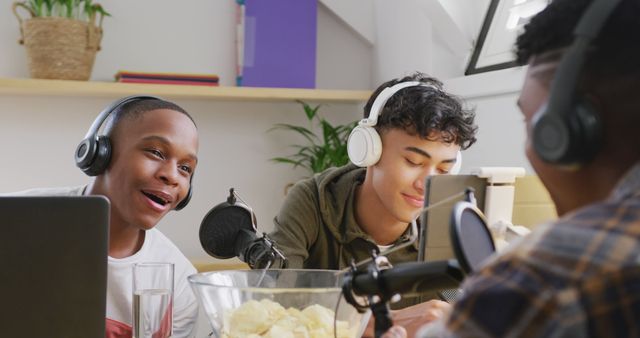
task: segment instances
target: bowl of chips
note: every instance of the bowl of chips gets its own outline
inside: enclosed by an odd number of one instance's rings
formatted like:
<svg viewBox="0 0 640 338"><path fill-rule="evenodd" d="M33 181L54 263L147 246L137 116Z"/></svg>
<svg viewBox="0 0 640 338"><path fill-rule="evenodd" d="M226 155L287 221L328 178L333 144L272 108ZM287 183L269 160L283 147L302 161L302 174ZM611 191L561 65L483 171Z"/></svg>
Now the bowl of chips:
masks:
<svg viewBox="0 0 640 338"><path fill-rule="evenodd" d="M370 317L368 312L360 313L352 306L345 301L341 293L342 275L333 270L316 270L275 269L271 270L231 270L200 273L187 277L206 314L216 338L301 337L328 338L355 338L361 336Z"/></svg>

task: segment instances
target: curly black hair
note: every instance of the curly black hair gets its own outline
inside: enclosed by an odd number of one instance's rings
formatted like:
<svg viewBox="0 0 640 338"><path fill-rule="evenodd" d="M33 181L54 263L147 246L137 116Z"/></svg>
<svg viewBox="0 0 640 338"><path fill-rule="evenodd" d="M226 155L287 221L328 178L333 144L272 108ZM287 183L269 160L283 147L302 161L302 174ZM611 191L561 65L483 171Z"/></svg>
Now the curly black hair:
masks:
<svg viewBox="0 0 640 338"><path fill-rule="evenodd" d="M375 128L379 132L393 128L401 129L412 135L418 135L424 139L458 144L463 150L469 148L476 140L477 127L474 123L475 113L472 109L463 109L461 100L445 92L442 87L442 83L436 79L419 72L412 75L386 82L379 86L370 97L364 108L364 118L368 117L373 103L382 90L402 82L415 81L421 82L429 86L415 86L402 89L393 95L387 102L381 111Z"/></svg>
<svg viewBox="0 0 640 338"><path fill-rule="evenodd" d="M623 0L607 20L605 25L597 38L593 42L584 67L584 81L595 84L608 79L613 79L617 82L624 78L637 78L640 73L640 0ZM537 63L558 60L563 54L563 49L569 47L574 38L573 31L586 8L594 0L554 0L546 8L531 19L517 39L516 46L516 54L518 63L522 65L530 62ZM533 56L544 56L538 61L532 59ZM555 51L560 53L551 53Z"/></svg>

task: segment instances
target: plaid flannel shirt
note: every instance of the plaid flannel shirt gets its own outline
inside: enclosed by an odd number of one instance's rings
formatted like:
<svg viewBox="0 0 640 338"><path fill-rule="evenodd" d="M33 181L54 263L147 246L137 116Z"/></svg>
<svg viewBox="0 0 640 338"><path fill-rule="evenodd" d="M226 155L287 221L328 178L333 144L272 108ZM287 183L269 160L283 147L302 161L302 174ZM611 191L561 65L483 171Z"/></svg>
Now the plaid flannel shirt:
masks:
<svg viewBox="0 0 640 338"><path fill-rule="evenodd" d="M446 323L446 329L437 336L475 337L640 337L640 164L636 164L617 185L613 192L607 200L578 210L552 223L539 226L528 236L488 262L479 272L471 276L464 283L464 295L456 304Z"/></svg>

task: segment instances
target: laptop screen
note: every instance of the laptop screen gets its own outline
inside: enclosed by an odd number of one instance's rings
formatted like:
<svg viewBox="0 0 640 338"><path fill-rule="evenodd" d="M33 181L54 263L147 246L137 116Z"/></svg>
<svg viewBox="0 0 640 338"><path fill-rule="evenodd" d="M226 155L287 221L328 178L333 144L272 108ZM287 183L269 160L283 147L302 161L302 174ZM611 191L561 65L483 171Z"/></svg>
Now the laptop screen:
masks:
<svg viewBox="0 0 640 338"><path fill-rule="evenodd" d="M478 207L482 210L484 204L485 196L486 179L478 177L474 175L435 175L427 178L425 185L425 193L424 206L434 205L456 195L460 196L446 203L437 205L430 209L421 213L420 218L420 244L419 261L431 261L446 260L456 258L453 249L450 239L450 228L451 216L454 205L458 202L464 200L463 193L467 187L473 188Z"/></svg>
<svg viewBox="0 0 640 338"><path fill-rule="evenodd" d="M0 323L3 337L104 337L105 328L109 203L106 198L94 196L88 197L0 197L0 298L3 304L0 308Z"/></svg>

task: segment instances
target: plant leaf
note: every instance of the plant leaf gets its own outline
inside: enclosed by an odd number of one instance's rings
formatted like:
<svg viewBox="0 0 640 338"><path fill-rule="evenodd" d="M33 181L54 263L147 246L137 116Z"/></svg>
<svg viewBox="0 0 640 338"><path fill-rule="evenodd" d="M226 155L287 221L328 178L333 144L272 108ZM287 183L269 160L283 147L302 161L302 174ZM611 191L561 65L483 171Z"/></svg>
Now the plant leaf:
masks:
<svg viewBox="0 0 640 338"><path fill-rule="evenodd" d="M311 144L315 144L317 140L317 136L311 131L308 129L304 127L287 124L276 124L275 126L269 129L269 131L277 129L282 129L296 132L298 133L307 139Z"/></svg>
<svg viewBox="0 0 640 338"><path fill-rule="evenodd" d="M347 142L352 129L357 125L358 121L354 121L343 125L333 125L318 114L320 105L313 107L306 103L298 100L301 105L306 116L310 123L309 128L284 123L276 124L268 130L271 131L276 129L292 131L303 136L308 141L307 144L294 144L290 146L296 150L295 153L285 157L278 157L270 160L275 162L287 164L291 165L295 168L299 166L304 168L312 174L324 171L329 167L340 166L344 165L348 163ZM313 130L320 130L322 134L316 134Z"/></svg>
<svg viewBox="0 0 640 338"><path fill-rule="evenodd" d="M318 105L312 108L310 105L305 102L300 100L295 100L303 106L303 109L309 121L312 121L313 119L317 114L317 112L321 105Z"/></svg>

